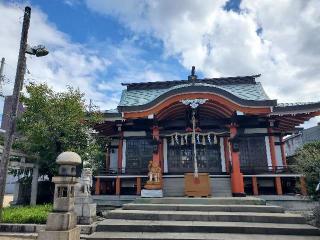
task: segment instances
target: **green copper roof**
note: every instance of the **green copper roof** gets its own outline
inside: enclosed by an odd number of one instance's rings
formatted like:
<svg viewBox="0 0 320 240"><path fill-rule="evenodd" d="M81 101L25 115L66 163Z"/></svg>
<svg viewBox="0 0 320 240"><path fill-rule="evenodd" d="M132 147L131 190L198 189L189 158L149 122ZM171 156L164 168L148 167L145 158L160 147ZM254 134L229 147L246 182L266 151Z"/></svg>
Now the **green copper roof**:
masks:
<svg viewBox="0 0 320 240"><path fill-rule="evenodd" d="M253 84L238 84L220 85L216 85L205 83L196 83L182 84L167 88L157 89L128 90L123 90L119 106L135 106L144 105L154 100L164 94L172 90L187 87L198 86L207 87L209 91L211 87L212 88L216 88L224 90L237 97L246 100L252 100L257 101L270 100L266 94L260 82L257 82Z"/></svg>

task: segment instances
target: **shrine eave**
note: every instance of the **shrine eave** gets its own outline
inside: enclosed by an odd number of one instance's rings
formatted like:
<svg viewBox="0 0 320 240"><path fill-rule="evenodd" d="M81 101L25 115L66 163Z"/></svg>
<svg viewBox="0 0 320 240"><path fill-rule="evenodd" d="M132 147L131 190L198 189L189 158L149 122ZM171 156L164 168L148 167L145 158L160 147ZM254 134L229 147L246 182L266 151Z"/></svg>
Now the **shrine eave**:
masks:
<svg viewBox="0 0 320 240"><path fill-rule="evenodd" d="M283 103L279 104L275 107L273 109L272 113L269 114L269 117L277 122L278 122L278 129L282 131L292 131L298 126L309 120L313 117L318 116L320 115L320 102L310 102L308 103Z"/></svg>
<svg viewBox="0 0 320 240"><path fill-rule="evenodd" d="M319 112L320 110L320 102L300 102L298 103L280 103L276 106L274 107L272 113L269 115L279 115L298 114L306 114L314 112Z"/></svg>

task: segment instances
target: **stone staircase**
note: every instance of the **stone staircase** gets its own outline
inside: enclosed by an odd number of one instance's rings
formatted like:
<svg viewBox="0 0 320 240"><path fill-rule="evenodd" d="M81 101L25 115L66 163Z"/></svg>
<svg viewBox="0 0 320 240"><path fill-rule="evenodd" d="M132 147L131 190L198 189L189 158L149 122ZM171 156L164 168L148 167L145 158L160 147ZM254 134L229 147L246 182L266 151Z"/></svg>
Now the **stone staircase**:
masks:
<svg viewBox="0 0 320 240"><path fill-rule="evenodd" d="M244 198L168 198L146 199L140 198L131 203L124 205L122 209L113 210L109 212L106 219L98 224L95 233L86 238L91 240L114 239L243 239L264 239L268 233L268 239L271 235L282 235L279 239L288 239L283 235L290 235L290 239L320 239L320 230L316 228L306 224L305 220L301 215L285 213L282 207L266 205L265 201L257 198L249 197ZM262 238L261 234L266 234Z"/></svg>

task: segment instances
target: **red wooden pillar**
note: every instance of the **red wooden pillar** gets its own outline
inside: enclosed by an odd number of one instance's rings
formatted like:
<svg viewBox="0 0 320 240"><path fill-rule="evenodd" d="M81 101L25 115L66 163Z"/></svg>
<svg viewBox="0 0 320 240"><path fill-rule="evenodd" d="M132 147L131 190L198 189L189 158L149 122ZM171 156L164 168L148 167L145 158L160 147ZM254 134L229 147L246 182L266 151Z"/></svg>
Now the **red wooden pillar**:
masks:
<svg viewBox="0 0 320 240"><path fill-rule="evenodd" d="M254 176L252 178L252 185L253 195L259 195L258 187L257 178L258 177Z"/></svg>
<svg viewBox="0 0 320 240"><path fill-rule="evenodd" d="M161 147L159 143L157 149L158 151L153 153L153 161L158 163L159 165L160 167L161 165L161 160L160 153L161 149L160 149ZM159 136L159 130L158 126L154 126L152 129L152 134L154 139L159 141L160 137Z"/></svg>
<svg viewBox="0 0 320 240"><path fill-rule="evenodd" d="M118 146L118 174L121 174L122 172L122 156L123 152L122 154L123 150L123 133L121 133Z"/></svg>
<svg viewBox="0 0 320 240"><path fill-rule="evenodd" d="M116 195L120 195L121 190L121 186L120 177L117 177L116 180L115 188L117 189L115 189Z"/></svg>
<svg viewBox="0 0 320 240"><path fill-rule="evenodd" d="M301 193L303 196L307 196L308 192L307 194L307 190L305 178L306 177L302 176L300 178L300 189Z"/></svg>
<svg viewBox="0 0 320 240"><path fill-rule="evenodd" d="M226 137L223 138L224 148L225 162L226 168L226 172L229 173L230 173L230 150L228 142L228 138Z"/></svg>
<svg viewBox="0 0 320 240"><path fill-rule="evenodd" d="M281 177L275 177L275 186L277 195L282 195L283 193L282 188Z"/></svg>
<svg viewBox="0 0 320 240"><path fill-rule="evenodd" d="M139 195L141 194L141 177L137 177L136 182L137 180L137 189L136 194Z"/></svg>
<svg viewBox="0 0 320 240"><path fill-rule="evenodd" d="M164 164L163 149L163 142L164 141L160 140L159 149L159 151L160 165L163 173L163 171L164 167L163 169Z"/></svg>
<svg viewBox="0 0 320 240"><path fill-rule="evenodd" d="M268 128L269 137L270 153L271 157L272 167L273 172L275 172L277 164L276 160L275 143L274 136L270 134L272 134L272 129L270 128Z"/></svg>
<svg viewBox="0 0 320 240"><path fill-rule="evenodd" d="M98 178L96 179L95 190L95 195L100 195L100 178Z"/></svg>
<svg viewBox="0 0 320 240"><path fill-rule="evenodd" d="M231 146L232 169L231 178L232 192L233 196L237 196L242 197L240 196L245 196L243 176L240 170L240 156L239 151L235 151L234 147L234 143L232 143ZM235 125L233 123L230 127L230 137L231 139L235 137L237 132L237 129Z"/></svg>
<svg viewBox="0 0 320 240"><path fill-rule="evenodd" d="M283 139L282 135L280 138L281 146L281 153L283 165L285 167L287 167L287 163L285 149L285 144L283 140Z"/></svg>

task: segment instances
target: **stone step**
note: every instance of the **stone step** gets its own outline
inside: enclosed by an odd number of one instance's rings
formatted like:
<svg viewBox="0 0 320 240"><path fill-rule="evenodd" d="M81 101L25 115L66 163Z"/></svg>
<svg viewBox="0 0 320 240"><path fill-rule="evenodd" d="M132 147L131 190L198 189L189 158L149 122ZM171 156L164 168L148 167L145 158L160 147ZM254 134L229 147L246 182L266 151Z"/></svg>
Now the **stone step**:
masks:
<svg viewBox="0 0 320 240"><path fill-rule="evenodd" d="M230 205L228 204L235 205L264 205L266 204L265 200L253 197L223 197L201 198L190 198L170 197L167 197L163 198L137 198L134 202L134 203L143 204L191 204L212 205Z"/></svg>
<svg viewBox="0 0 320 240"><path fill-rule="evenodd" d="M139 239L146 240L228 240L232 239L241 240L247 240L266 239L266 235L256 234L236 234L214 233L176 233L154 232L106 232L108 233L102 232L96 232L85 239L96 240L135 240ZM271 240L319 240L319 236L310 236L278 235L272 235L268 234L267 238Z"/></svg>
<svg viewBox="0 0 320 240"><path fill-rule="evenodd" d="M165 221L191 221L214 222L242 222L265 223L278 223L299 224L303 224L307 221L300 215L294 214L272 213L264 213L242 212L212 212L190 211L155 211L133 210L127 210L117 209L111 211L107 213L106 217L110 219L140 220Z"/></svg>
<svg viewBox="0 0 320 240"><path fill-rule="evenodd" d="M96 230L98 232L102 232L106 236L111 235L107 232L112 232L116 230L119 232L151 232L156 233L161 232L174 233L172 232L181 233L228 233L251 234L268 234L291 235L296 235L319 236L320 232L317 228L304 224L285 224L240 222L224 222L180 221L161 221L139 220L106 219L99 223Z"/></svg>
<svg viewBox="0 0 320 240"><path fill-rule="evenodd" d="M126 204L121 207L125 210L137 210L160 211L194 211L215 212L217 211L220 212L224 211L229 212L255 212L278 213L284 213L284 209L278 206L260 205L215 205L203 204L205 205L197 204L144 204L130 203Z"/></svg>

